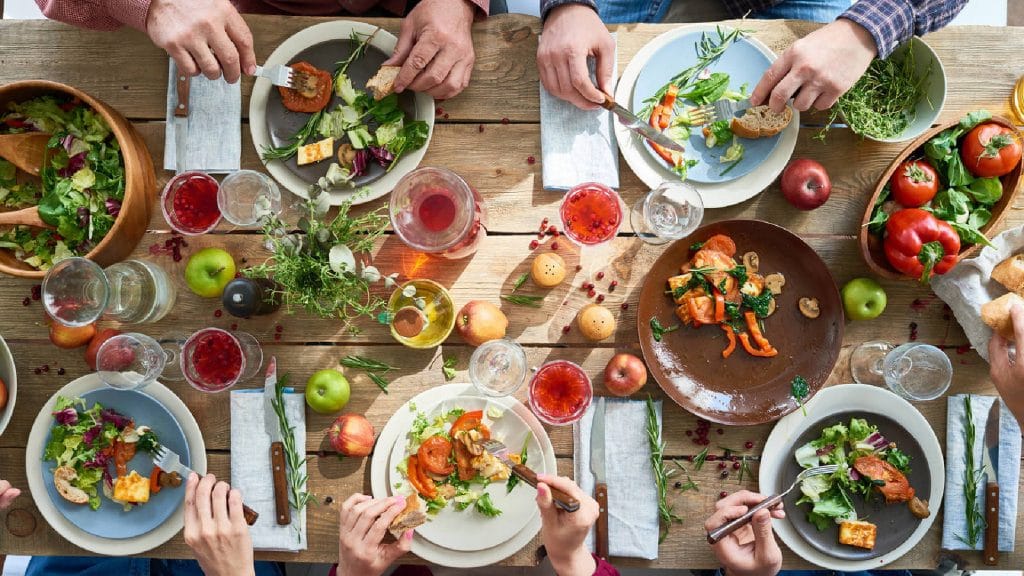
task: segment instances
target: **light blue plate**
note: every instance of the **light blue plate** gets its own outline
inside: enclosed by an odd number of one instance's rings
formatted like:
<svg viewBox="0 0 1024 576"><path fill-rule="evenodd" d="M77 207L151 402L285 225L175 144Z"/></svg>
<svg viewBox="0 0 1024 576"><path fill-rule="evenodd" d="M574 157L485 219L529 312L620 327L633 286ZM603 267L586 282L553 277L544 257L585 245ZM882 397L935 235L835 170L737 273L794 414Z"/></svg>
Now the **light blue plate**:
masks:
<svg viewBox="0 0 1024 576"><path fill-rule="evenodd" d="M697 165L689 169L687 179L695 182L706 183L726 182L737 179L751 172L769 156L780 140L781 134L766 138L754 139L739 139L745 148L744 158L724 176L720 175L730 164L720 162L719 157L725 153L727 146L721 146L711 149L706 148L700 129L694 129L686 147L685 158L700 160ZM676 75L696 62L695 45L701 40L702 32L693 32L676 38L653 53L641 71L634 86L632 101L632 111L638 114L643 106L643 100L653 95ZM724 72L730 75L729 89L736 91L746 82L750 93L771 64L769 57L747 39L741 39L729 47L725 52L710 68L711 72ZM668 169L672 168L648 145L644 145L645 150Z"/></svg>
<svg viewBox="0 0 1024 576"><path fill-rule="evenodd" d="M77 527L96 536L113 539L127 539L142 535L158 527L172 515L183 501L185 490L184 482L179 488L165 488L158 493L152 495L148 503L134 507L130 512L124 512L122 506L102 496L100 508L94 511L87 505L77 505L69 502L59 495L53 481L54 461L42 461L42 472L45 485L51 500L62 514ZM165 407L150 396L138 391L123 391L107 388L90 391L83 395L88 408L97 402L106 408L111 408L135 421L136 425L147 425L154 431L161 444L179 454L186 466L190 464L189 448L184 433L179 424ZM129 471L133 470L148 478L154 465L149 454L138 452L128 464ZM109 465L113 474L113 461Z"/></svg>

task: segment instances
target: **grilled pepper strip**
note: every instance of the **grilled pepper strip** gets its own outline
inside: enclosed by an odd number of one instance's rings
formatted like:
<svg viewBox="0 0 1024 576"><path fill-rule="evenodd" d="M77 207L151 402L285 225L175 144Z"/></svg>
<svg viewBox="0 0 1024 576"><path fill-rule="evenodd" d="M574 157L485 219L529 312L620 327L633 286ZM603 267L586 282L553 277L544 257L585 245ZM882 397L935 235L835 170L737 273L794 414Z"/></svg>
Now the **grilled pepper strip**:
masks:
<svg viewBox="0 0 1024 576"><path fill-rule="evenodd" d="M927 283L933 274L945 274L957 263L960 250L960 237L950 224L921 209L913 208L898 211L891 215L886 225L886 236L884 242L884 252L889 263L898 271L909 276L920 278L922 283Z"/></svg>
<svg viewBox="0 0 1024 576"><path fill-rule="evenodd" d="M662 102L655 107L649 119L649 124L660 131L662 131L668 127L670 123L675 100L675 94L678 90L677 88L673 91L674 86L670 86L669 90L663 98ZM673 166L677 167L681 166L684 161L683 155L680 152L667 149L653 142L647 142L660 157Z"/></svg>
<svg viewBox="0 0 1024 576"><path fill-rule="evenodd" d="M763 350L773 350L774 348L763 335L755 314L751 311L745 311L744 315L748 329L753 337L755 343Z"/></svg>
<svg viewBox="0 0 1024 576"><path fill-rule="evenodd" d="M723 360L727 358L735 351L737 341L735 332L731 326L727 324L724 324L720 327L726 332L729 342L728 346L722 351Z"/></svg>
<svg viewBox="0 0 1024 576"><path fill-rule="evenodd" d="M715 308L714 317L716 323L722 323L725 319L725 298L716 288L714 291Z"/></svg>
<svg viewBox="0 0 1024 576"><path fill-rule="evenodd" d="M757 349L751 344L749 335L746 333L740 333L739 336L740 341L746 351L751 355L757 357L775 357L779 352L773 348L762 350Z"/></svg>
<svg viewBox="0 0 1024 576"><path fill-rule="evenodd" d="M161 490L161 486L159 482L159 478L162 471L160 467L154 466L151 473L150 478L150 494L156 494Z"/></svg>

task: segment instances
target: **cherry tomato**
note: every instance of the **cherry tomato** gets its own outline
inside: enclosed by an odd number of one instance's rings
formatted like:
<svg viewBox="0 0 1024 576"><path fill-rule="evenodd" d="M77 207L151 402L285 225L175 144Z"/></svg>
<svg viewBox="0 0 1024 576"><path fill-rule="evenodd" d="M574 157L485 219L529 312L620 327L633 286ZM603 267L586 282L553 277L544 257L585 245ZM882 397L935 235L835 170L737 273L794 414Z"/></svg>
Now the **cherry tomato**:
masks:
<svg viewBox="0 0 1024 576"><path fill-rule="evenodd" d="M961 155L966 168L974 175L980 177L998 177L1006 174L1015 168L1020 161L1022 152L1021 145L1015 131L999 124L989 122L978 125L965 136L961 145Z"/></svg>
<svg viewBox="0 0 1024 576"><path fill-rule="evenodd" d="M703 248L720 252L730 257L734 256L737 250L735 242L728 235L717 234L712 236L704 243Z"/></svg>
<svg viewBox="0 0 1024 576"><path fill-rule="evenodd" d="M902 206L909 208L917 208L932 200L939 190L939 179L936 171L926 160L909 160L900 164L889 180L893 199Z"/></svg>
<svg viewBox="0 0 1024 576"><path fill-rule="evenodd" d="M326 107L330 101L333 89L333 81L330 73L319 69L306 62L297 62L290 65L292 69L315 77L317 82L315 97L311 98L303 95L299 90L285 87L278 87L284 107L289 110L302 113L315 113Z"/></svg>
<svg viewBox="0 0 1024 576"><path fill-rule="evenodd" d="M420 467L433 474L446 476L452 473L455 468L449 461L452 453L452 443L440 436L432 436L422 443L418 451L418 460Z"/></svg>

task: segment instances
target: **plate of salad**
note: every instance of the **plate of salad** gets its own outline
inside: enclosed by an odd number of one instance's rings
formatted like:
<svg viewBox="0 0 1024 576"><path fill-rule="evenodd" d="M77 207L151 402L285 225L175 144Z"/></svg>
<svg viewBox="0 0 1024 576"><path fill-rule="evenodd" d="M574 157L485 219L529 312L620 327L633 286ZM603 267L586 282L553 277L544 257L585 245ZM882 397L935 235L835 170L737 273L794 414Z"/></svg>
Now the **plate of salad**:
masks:
<svg viewBox="0 0 1024 576"><path fill-rule="evenodd" d="M788 487L803 469L823 464L835 464L840 467L834 474L807 479L785 499L787 518L775 522L776 532L787 545L804 559L832 570L855 571L878 568L896 560L911 550L931 527L943 499L945 469L941 448L929 423L913 405L884 388L857 384L844 384L826 388L805 405L806 415L798 411L780 420L767 439L759 479L761 492L775 492Z"/></svg>
<svg viewBox="0 0 1024 576"><path fill-rule="evenodd" d="M166 522L182 504L184 496L183 479L176 474L165 473L154 466L152 455L160 444L180 454L184 464L189 465L189 446L181 427L168 410L160 402L141 392L100 388L75 397L58 396L50 413L52 424L41 455L43 480L50 500L67 520L86 532L103 538L128 539L147 533Z"/></svg>
<svg viewBox="0 0 1024 576"><path fill-rule="evenodd" d="M461 397L444 401L423 411L417 410L404 440L395 443L391 457L391 485L399 495L417 493L427 514L427 522L415 530L426 539L453 550L468 551L485 550L506 541L521 531L539 513L534 503L536 492L511 473L510 468L475 444L478 439L493 439L505 443L513 457L525 462L539 473L555 473L545 463L540 442L526 422L513 410L482 397Z"/></svg>
<svg viewBox="0 0 1024 576"><path fill-rule="evenodd" d="M356 203L367 202L388 194L401 177L416 168L425 153L434 125L434 101L430 95L410 92L384 94L371 89L371 82L396 46L397 38L383 29L364 23L339 20L319 24L305 29L285 40L269 57L265 66L288 65L298 72L295 88L273 87L268 79L257 79L250 102L250 129L254 144L268 170L274 178L300 197L307 197L311 188L329 191L332 206L348 198L354 198Z"/></svg>

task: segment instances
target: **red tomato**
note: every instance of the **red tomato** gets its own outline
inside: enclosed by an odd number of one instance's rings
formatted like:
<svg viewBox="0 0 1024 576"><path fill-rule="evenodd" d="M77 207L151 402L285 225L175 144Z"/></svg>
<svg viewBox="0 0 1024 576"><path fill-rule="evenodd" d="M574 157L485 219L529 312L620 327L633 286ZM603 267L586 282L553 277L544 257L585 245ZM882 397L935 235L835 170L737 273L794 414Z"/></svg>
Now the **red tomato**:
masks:
<svg viewBox="0 0 1024 576"><path fill-rule="evenodd" d="M452 443L440 436L433 436L424 441L421 445L418 451L418 460L420 467L433 474L446 476L452 473L455 468L449 461L452 453Z"/></svg>
<svg viewBox="0 0 1024 576"><path fill-rule="evenodd" d="M917 208L929 202L937 194L939 187L939 181L937 173L931 165L924 160L910 160L900 164L890 179L890 186L893 198L899 204L908 208Z"/></svg>
<svg viewBox="0 0 1024 576"><path fill-rule="evenodd" d="M467 431L476 429L480 431L485 438L489 438L489 432L486 427L482 424L483 414L483 410L478 410L465 413L454 422L450 431L451 436L454 438L457 432L462 431Z"/></svg>
<svg viewBox="0 0 1024 576"><path fill-rule="evenodd" d="M323 109L330 103L333 87L333 79L329 72L318 69L306 62L296 62L290 65L293 70L304 73L313 78L316 83L315 91L312 96L305 95L298 89L283 87L278 87L283 106L289 110L302 113L314 113Z"/></svg>
<svg viewBox="0 0 1024 576"><path fill-rule="evenodd" d="M1022 152L1021 145L1016 132L1007 127L994 123L984 123L975 127L965 136L961 145L961 155L966 168L974 175L980 177L998 177L1006 174L1015 168L1020 161Z"/></svg>
<svg viewBox="0 0 1024 576"><path fill-rule="evenodd" d="M716 234L711 237L704 243L703 248L720 252L730 257L734 256L737 250L735 243L729 236L721 234Z"/></svg>

